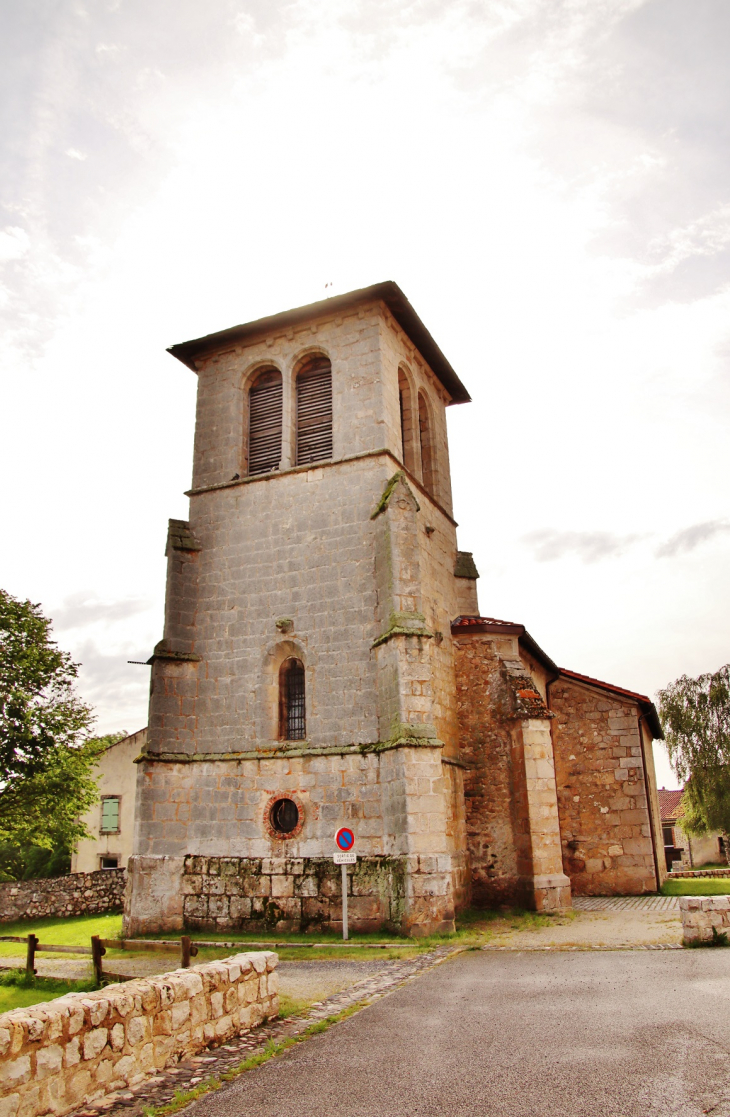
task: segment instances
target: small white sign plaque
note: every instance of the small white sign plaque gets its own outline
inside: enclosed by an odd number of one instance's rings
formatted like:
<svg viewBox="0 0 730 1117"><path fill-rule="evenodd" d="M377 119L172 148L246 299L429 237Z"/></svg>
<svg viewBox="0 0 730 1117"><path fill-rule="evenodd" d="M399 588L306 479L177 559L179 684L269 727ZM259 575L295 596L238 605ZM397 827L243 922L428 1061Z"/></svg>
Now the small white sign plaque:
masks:
<svg viewBox="0 0 730 1117"><path fill-rule="evenodd" d="M334 863L340 865L355 864L357 860L357 854L352 850L336 850L333 855Z"/></svg>

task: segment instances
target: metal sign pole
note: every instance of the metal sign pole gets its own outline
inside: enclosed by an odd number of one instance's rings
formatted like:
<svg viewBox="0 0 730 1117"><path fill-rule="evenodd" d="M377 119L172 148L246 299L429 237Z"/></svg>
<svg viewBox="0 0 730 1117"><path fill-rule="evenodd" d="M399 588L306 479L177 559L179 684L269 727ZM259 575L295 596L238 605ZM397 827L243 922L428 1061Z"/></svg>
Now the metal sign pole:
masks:
<svg viewBox="0 0 730 1117"><path fill-rule="evenodd" d="M347 894L347 865L343 863L341 867L342 877L342 910L343 932L343 940L348 941L348 917Z"/></svg>

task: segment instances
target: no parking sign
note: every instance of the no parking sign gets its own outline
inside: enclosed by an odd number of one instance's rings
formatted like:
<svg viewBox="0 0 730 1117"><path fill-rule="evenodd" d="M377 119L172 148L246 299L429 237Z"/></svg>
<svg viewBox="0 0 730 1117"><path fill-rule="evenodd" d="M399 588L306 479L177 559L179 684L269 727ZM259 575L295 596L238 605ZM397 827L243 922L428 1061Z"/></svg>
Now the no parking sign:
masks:
<svg viewBox="0 0 730 1117"><path fill-rule="evenodd" d="M347 873L346 866L357 862L357 856L354 850L355 838L353 830L348 827L342 827L335 833L335 843L337 847L333 857L334 863L342 866L342 915L343 939L348 940L347 890Z"/></svg>

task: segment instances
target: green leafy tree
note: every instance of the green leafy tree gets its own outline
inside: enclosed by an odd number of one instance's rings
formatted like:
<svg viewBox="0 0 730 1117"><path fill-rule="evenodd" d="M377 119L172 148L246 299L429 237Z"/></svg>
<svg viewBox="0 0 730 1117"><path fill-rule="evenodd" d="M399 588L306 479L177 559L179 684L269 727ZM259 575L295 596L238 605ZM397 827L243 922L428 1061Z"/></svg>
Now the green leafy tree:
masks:
<svg viewBox="0 0 730 1117"><path fill-rule="evenodd" d="M658 693L658 706L671 763L678 777L684 784L682 828L687 832L698 834L719 829L724 835L726 855L730 854L730 696L730 663L714 673L703 674L695 678L683 676Z"/></svg>
<svg viewBox="0 0 730 1117"><path fill-rule="evenodd" d="M93 722L93 710L76 695L74 688L78 669L68 653L60 651L51 637L51 621L43 616L39 605L17 599L0 589L0 847L20 851L19 858L27 864L30 849L37 848L67 855L87 832L79 817L97 800L98 793L92 770L98 757L119 735L95 739L88 735ZM12 857L7 857L0 871L10 873Z"/></svg>

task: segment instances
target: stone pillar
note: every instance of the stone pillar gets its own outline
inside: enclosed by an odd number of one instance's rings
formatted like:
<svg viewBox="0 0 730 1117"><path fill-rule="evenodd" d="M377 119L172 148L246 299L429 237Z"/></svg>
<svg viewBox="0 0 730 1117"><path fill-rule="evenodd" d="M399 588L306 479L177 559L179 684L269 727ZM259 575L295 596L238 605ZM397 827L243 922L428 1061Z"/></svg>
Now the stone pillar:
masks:
<svg viewBox="0 0 730 1117"><path fill-rule="evenodd" d="M550 721L544 718L521 719L515 731L517 751L521 752L524 777L524 800L526 804L531 856L531 878L528 883L535 910L540 911L559 910L571 906L570 881L563 871L556 782Z"/></svg>
<svg viewBox="0 0 730 1117"><path fill-rule="evenodd" d="M184 930L183 915L183 879L184 857L158 856L132 856L129 860L127 870L127 884L124 901L123 934L127 938L142 933L149 934L172 931L178 932Z"/></svg>

